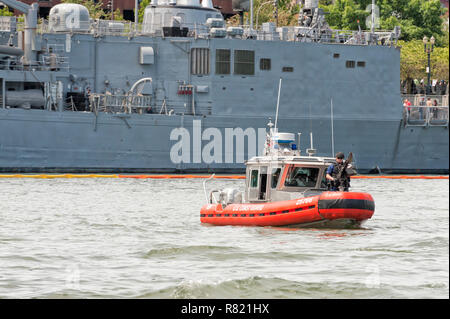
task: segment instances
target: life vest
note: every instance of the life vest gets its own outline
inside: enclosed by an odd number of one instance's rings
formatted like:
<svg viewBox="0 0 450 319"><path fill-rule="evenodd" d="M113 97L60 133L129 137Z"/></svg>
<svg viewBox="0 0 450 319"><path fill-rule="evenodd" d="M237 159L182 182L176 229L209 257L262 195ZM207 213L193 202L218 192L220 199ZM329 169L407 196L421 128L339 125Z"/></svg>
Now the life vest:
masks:
<svg viewBox="0 0 450 319"><path fill-rule="evenodd" d="M343 164L333 163L333 168L331 176L336 179L338 175L343 166ZM340 180L344 180L344 184L343 186L347 188L350 187L350 179L345 170L344 171L342 174L342 179ZM341 181L336 180L334 183L334 187L338 187L339 186Z"/></svg>

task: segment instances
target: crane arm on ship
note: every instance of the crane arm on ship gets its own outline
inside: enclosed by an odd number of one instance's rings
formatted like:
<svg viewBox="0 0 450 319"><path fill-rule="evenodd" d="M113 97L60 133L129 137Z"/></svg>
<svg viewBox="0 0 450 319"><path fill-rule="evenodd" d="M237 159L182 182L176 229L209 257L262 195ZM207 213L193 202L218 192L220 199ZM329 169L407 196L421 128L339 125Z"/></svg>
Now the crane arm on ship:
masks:
<svg viewBox="0 0 450 319"><path fill-rule="evenodd" d="M30 5L24 3L16 0L1 0L5 5L9 7L17 10L25 14L25 22L24 57L24 64L30 64L37 59L35 59L35 53L33 52L35 33L36 35L37 22L38 6L37 2Z"/></svg>

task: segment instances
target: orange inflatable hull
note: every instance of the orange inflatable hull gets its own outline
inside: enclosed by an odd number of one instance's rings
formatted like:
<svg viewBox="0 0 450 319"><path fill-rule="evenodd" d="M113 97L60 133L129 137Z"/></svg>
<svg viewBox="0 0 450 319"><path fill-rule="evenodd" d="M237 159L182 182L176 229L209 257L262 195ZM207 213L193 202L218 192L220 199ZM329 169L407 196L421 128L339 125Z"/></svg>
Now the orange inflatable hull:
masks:
<svg viewBox="0 0 450 319"><path fill-rule="evenodd" d="M200 219L202 223L217 225L267 226L321 227L339 227L358 226L366 220L372 217L375 209L374 200L370 194L357 192L325 192L319 195L292 200L267 203L237 204L232 204L228 205L223 209L222 204L209 204L202 206L200 214Z"/></svg>

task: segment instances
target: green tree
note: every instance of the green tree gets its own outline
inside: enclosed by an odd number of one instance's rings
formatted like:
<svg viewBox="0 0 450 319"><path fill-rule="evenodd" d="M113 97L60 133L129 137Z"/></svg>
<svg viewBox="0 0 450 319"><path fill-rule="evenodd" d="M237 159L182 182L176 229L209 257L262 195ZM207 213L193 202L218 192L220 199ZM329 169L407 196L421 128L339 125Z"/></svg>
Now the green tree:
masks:
<svg viewBox="0 0 450 319"><path fill-rule="evenodd" d="M427 79L426 67L428 66L428 59L427 55L424 51L424 45L422 40L412 40L410 41L399 41L399 45L401 46L401 55L400 72L402 81L407 81L409 88L413 79ZM449 80L449 49L448 45L441 47L435 46L430 58L431 79Z"/></svg>
<svg viewBox="0 0 450 319"><path fill-rule="evenodd" d="M337 29L352 30L357 30L359 26L358 25L358 21L361 28L364 29L366 28L365 24L365 20L369 13L363 9L361 9L361 5L356 2L352 0L336 0L332 3L327 5L319 5L327 13L326 20L330 27Z"/></svg>
<svg viewBox="0 0 450 319"><path fill-rule="evenodd" d="M297 25L299 9L299 6L294 1L288 0L278 0L278 22L280 26L290 26ZM263 23L267 22L271 22L275 23L276 19L274 15L275 9L272 0L253 0L253 7L254 9L253 22L255 29L257 22L259 27ZM228 25L239 25L239 15L236 15L227 20ZM244 18L245 24L249 24L250 14L249 12L244 12Z"/></svg>
<svg viewBox="0 0 450 319"><path fill-rule="evenodd" d="M65 3L71 3L80 4L86 7L92 19L100 19L111 20L112 18L112 13L110 12L106 12L106 11L103 7L103 3L101 2L95 3L94 0L63 0L60 2ZM124 20L119 8L114 11L114 20Z"/></svg>
<svg viewBox="0 0 450 319"><path fill-rule="evenodd" d="M13 16L13 13L8 10L10 9L6 6L4 6L4 7L0 9L0 16Z"/></svg>
<svg viewBox="0 0 450 319"><path fill-rule="evenodd" d="M420 40L426 35L429 37L433 34L436 38L438 44L444 42L442 29L443 25L443 20L441 16L445 13L446 9L442 8L440 0L377 0L376 4L379 8L380 28L386 30L391 30L396 26L400 26L402 31L401 39L407 41L415 39ZM357 30L357 25L356 20L360 20L361 28L368 29L369 26L365 26L365 18L370 15L370 9L366 10L371 3L371 0L336 0L333 2L326 0L320 0L320 7L328 13L326 19L331 27L341 29L348 29Z"/></svg>
<svg viewBox="0 0 450 319"><path fill-rule="evenodd" d="M150 4L151 0L142 0L139 5L138 15L138 19L139 23L143 23L144 12L146 7Z"/></svg>

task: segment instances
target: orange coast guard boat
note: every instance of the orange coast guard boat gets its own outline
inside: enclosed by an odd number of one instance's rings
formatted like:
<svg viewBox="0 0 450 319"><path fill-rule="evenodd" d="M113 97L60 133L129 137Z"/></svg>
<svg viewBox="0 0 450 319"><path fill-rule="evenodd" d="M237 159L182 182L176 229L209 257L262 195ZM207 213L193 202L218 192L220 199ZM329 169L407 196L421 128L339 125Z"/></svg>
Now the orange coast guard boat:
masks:
<svg viewBox="0 0 450 319"><path fill-rule="evenodd" d="M334 162L334 158L320 157L314 156L315 152L314 148L307 149L308 156L302 156L294 143L295 139L294 134L286 133L278 133L270 127L263 156L254 157L246 162L246 181L244 194L236 189L212 190L208 197L204 181L204 188L208 203L201 208L200 219L201 223L216 225L273 226L294 227L352 228L361 226L364 222L372 217L375 209L374 200L370 194L361 192L328 191L325 177L328 166ZM349 164L346 169L349 176L357 173Z"/></svg>

